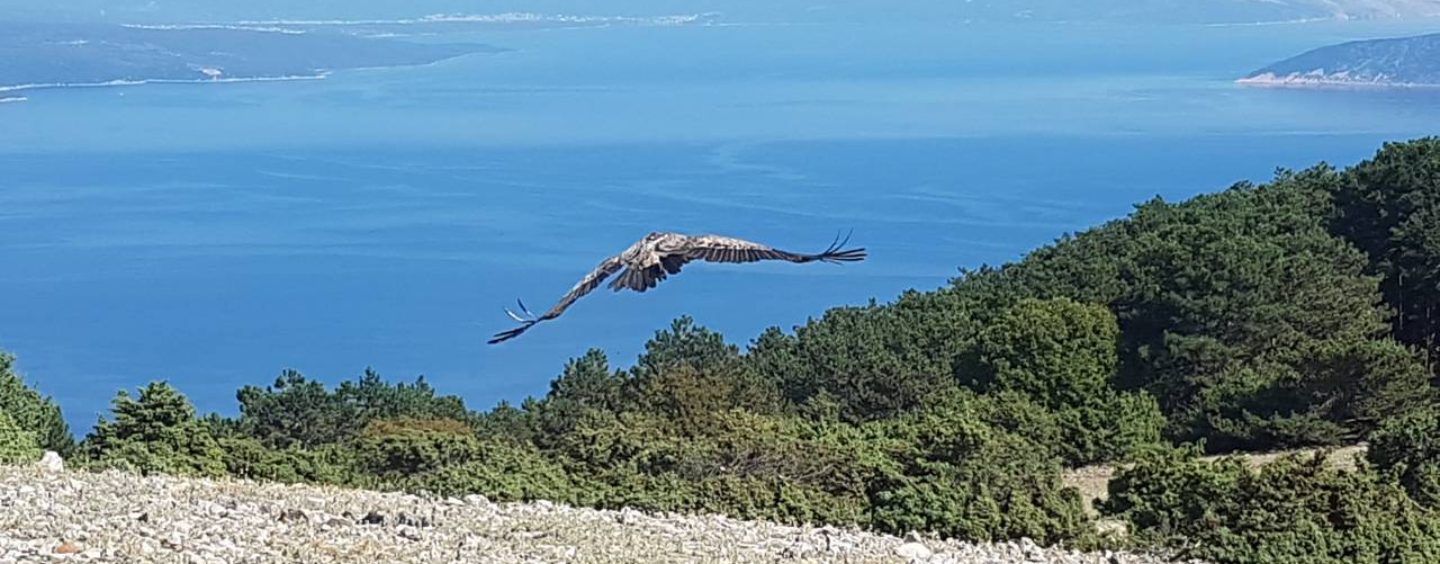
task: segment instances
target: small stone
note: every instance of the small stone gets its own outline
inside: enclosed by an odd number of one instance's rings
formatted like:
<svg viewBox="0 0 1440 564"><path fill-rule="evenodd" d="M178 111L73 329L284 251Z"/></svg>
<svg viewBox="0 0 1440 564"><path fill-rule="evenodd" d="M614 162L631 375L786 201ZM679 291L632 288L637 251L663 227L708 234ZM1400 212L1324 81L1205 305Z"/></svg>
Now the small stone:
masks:
<svg viewBox="0 0 1440 564"><path fill-rule="evenodd" d="M418 527L430 527L431 523L429 519L421 516L411 516L403 512L400 512L395 520L396 524Z"/></svg>
<svg viewBox="0 0 1440 564"><path fill-rule="evenodd" d="M1044 550L1036 544L1033 540L1027 537L1022 537L1018 543L1026 559L1030 561L1040 561L1044 559Z"/></svg>
<svg viewBox="0 0 1440 564"><path fill-rule="evenodd" d="M629 525L639 523L644 519L645 515L639 511L628 507L622 509L615 514L615 519L617 523L624 525Z"/></svg>
<svg viewBox="0 0 1440 564"><path fill-rule="evenodd" d="M385 516L377 511L372 510L359 520L362 524L373 525L380 525L385 523Z"/></svg>
<svg viewBox="0 0 1440 564"><path fill-rule="evenodd" d="M351 526L352 521L341 518L331 518L324 522L325 527L334 528L341 528Z"/></svg>
<svg viewBox="0 0 1440 564"><path fill-rule="evenodd" d="M62 543L54 549L54 553L59 554L74 554L79 553L83 550L80 546L72 542L67 542Z"/></svg>
<svg viewBox="0 0 1440 564"><path fill-rule="evenodd" d="M399 536L408 540L416 541L421 540L421 535L418 530L413 527L405 525L399 525L398 530Z"/></svg>
<svg viewBox="0 0 1440 564"><path fill-rule="evenodd" d="M304 522L309 520L308 515L303 510L297 509L290 509L282 512L277 520L284 522L288 521L293 522Z"/></svg>
<svg viewBox="0 0 1440 564"><path fill-rule="evenodd" d="M832 554L848 553L854 549L854 544L839 536L832 534L825 534L826 552Z"/></svg>
<svg viewBox="0 0 1440 564"><path fill-rule="evenodd" d="M1128 526L1125 521L1112 519L1099 519L1095 524L1097 532L1104 536L1109 536L1119 538L1127 537L1128 531Z"/></svg>
<svg viewBox="0 0 1440 564"><path fill-rule="evenodd" d="M906 542L895 549L896 554L901 557L907 559L907 561L928 559L932 554L931 550L923 544L916 542Z"/></svg>
<svg viewBox="0 0 1440 564"><path fill-rule="evenodd" d="M56 451L45 451L37 465L44 471L48 473L56 473L63 472L65 467L63 458Z"/></svg>

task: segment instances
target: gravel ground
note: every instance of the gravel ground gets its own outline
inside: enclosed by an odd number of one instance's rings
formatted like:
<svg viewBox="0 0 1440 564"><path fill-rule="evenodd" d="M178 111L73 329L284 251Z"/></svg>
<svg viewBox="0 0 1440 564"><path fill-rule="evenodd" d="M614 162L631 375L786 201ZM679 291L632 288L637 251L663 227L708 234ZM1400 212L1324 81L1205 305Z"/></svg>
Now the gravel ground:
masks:
<svg viewBox="0 0 1440 564"><path fill-rule="evenodd" d="M482 497L427 499L411 495L321 487L71 471L33 467L0 467L0 563L79 561L139 563L362 562L369 564L408 562L913 562L998 563L1018 562L1147 564L1164 560L1144 555L1085 553L1040 548L1029 542L976 544L911 536L905 539L855 530L826 527L795 527L710 516L688 516L574 508L547 503L493 503Z"/></svg>

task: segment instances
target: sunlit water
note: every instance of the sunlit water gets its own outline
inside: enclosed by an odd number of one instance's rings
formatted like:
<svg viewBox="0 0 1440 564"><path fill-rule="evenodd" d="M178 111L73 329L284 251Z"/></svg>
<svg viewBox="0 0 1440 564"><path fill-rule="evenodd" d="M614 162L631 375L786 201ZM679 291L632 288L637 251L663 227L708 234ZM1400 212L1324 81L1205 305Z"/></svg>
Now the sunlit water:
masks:
<svg viewBox="0 0 1440 564"><path fill-rule="evenodd" d="M567 358L599 346L625 366L652 333L683 313L743 344L767 326L791 327L834 306L942 286L959 268L1007 261L1060 235L1126 214L1134 203L1159 194L1173 200L1323 160L1345 165L1369 155L1381 142L1432 134L1440 123L1440 98L1425 92L1317 92L1241 89L1230 82L1246 72L1311 47L1352 38L1404 34L1421 29L1358 24L1250 27L969 26L889 23L469 31L425 40L485 42L515 49L505 54L469 56L421 68L344 72L322 81L212 85L165 85L28 92L28 101L0 106L0 349L18 353L26 377L57 398L82 433L118 389L168 378L206 411L234 412L234 390L245 384L267 384L284 367L334 383L373 367L392 379L420 375L478 408L542 392ZM596 263L654 228L732 234L799 251L819 250L841 229L872 252L871 261L850 265L695 265L647 295L596 292L562 317L502 346L486 346L487 337L512 325L500 310L521 296L535 310L546 308Z"/></svg>

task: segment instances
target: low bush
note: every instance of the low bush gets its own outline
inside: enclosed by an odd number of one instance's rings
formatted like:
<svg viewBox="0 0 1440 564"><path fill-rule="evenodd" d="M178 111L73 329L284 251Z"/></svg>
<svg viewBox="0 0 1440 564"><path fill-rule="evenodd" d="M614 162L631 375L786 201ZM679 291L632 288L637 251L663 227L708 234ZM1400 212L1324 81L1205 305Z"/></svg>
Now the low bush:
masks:
<svg viewBox="0 0 1440 564"><path fill-rule="evenodd" d="M1418 502L1430 508L1440 508L1440 415L1433 411L1412 413L1404 417L1388 421L1373 435L1366 455L1368 460L1379 469L1395 475L1407 492Z"/></svg>
<svg viewBox="0 0 1440 564"><path fill-rule="evenodd" d="M1340 470L1321 453L1310 456L1291 455L1253 470L1234 457L1213 462L1199 459L1197 449L1181 449L1145 455L1135 466L1119 473L1110 483L1110 498L1099 506L1104 513L1127 520L1139 544L1164 546L1184 557L1223 563L1387 563L1440 561L1440 517L1416 504L1391 477L1363 466L1354 470Z"/></svg>
<svg viewBox="0 0 1440 564"><path fill-rule="evenodd" d="M34 433L21 427L6 411L0 409L0 464L20 464L33 462L39 459L42 453Z"/></svg>

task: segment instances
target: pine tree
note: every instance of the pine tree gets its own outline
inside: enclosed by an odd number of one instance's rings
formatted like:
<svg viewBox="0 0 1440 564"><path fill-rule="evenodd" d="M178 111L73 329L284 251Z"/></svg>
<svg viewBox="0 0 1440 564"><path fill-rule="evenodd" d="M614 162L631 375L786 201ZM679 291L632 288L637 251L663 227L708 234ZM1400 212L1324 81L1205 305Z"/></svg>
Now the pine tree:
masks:
<svg viewBox="0 0 1440 564"><path fill-rule="evenodd" d="M196 415L194 408L187 398L166 382L154 382L141 389L137 400L122 389L113 401L113 420L101 419L82 447L88 457L103 467L114 467L141 472L209 476L220 476L226 473L223 454L208 427Z"/></svg>

